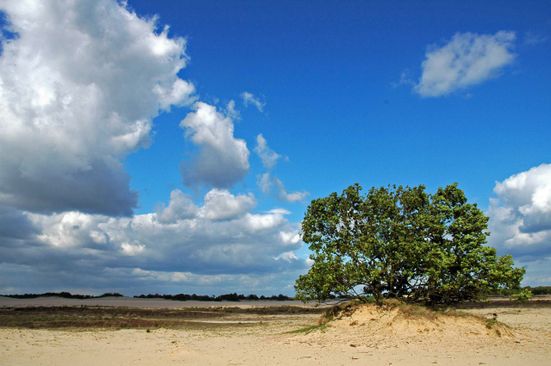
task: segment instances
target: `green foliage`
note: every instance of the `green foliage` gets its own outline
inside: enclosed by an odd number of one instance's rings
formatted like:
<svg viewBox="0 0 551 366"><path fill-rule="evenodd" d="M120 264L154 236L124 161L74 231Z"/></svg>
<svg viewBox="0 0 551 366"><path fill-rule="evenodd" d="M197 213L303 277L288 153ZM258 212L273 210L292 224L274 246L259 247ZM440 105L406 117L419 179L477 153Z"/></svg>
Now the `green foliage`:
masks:
<svg viewBox="0 0 551 366"><path fill-rule="evenodd" d="M360 186L356 184L345 189L341 195L333 193L327 197L313 200L308 208L302 224L303 241L309 245L314 263L308 273L298 278L295 287L299 300L325 299L331 296L347 296L363 299L373 298L379 303L384 298L399 298L409 302L424 302L430 304L447 304L477 299L485 293L501 289L518 288L525 269L514 268L511 256L497 256L495 249L484 245L488 236L487 227L488 219L476 205L468 203L463 191L454 184L437 190L435 194L426 194L424 186L410 187L395 186L370 189L367 195L362 195Z"/></svg>
<svg viewBox="0 0 551 366"><path fill-rule="evenodd" d="M513 299L520 302L526 302L530 300L533 296L533 294L531 290L527 288L524 288L519 291L519 292L514 295L513 294Z"/></svg>

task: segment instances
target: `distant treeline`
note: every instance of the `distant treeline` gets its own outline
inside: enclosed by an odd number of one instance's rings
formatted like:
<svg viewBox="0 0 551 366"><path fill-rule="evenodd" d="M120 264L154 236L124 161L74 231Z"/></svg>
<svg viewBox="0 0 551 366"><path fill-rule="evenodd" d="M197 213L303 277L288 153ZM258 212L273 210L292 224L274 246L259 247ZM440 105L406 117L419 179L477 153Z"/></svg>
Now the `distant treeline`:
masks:
<svg viewBox="0 0 551 366"><path fill-rule="evenodd" d="M546 286L528 287L530 286L525 288L530 289L533 295L551 295L551 286Z"/></svg>
<svg viewBox="0 0 551 366"><path fill-rule="evenodd" d="M174 295L160 294L151 294L134 296L134 298L157 299L162 299L182 301L241 301L248 300L252 301L259 300L274 300L278 301L293 300L293 298L281 294L269 296L259 296L252 294L246 296L242 294L230 293L216 296L189 294L178 294ZM73 299L94 299L108 297L123 297L124 295L117 293L105 293L98 296L92 295L72 294L68 292L45 292L47 293L35 294L20 294L0 295L1 296L20 299L29 299L41 297L57 297Z"/></svg>
<svg viewBox="0 0 551 366"><path fill-rule="evenodd" d="M185 301L243 301L247 300L251 301L262 300L273 300L280 301L293 300L293 298L281 294L277 295L267 296L259 296L252 294L246 296L242 294L232 293L216 296L189 294L178 294L174 295L158 294L153 294L134 296L134 298L145 298L149 299L154 298L158 298L170 300Z"/></svg>
<svg viewBox="0 0 551 366"><path fill-rule="evenodd" d="M215 295L179 294L172 295L168 294L142 294L137 296L133 296L134 298L151 299L163 299L181 301L249 301L266 300L281 301L294 300L294 298L282 294L269 296L251 294L247 295L234 293L230 293L216 296ZM45 293L36 294L32 293L0 295L1 296L20 299L29 299L41 297L56 297L72 299L95 299L109 297L124 297L124 295L116 292L110 293L106 293L99 295L92 295L72 294L69 292L47 292ZM530 290L533 295L551 295L551 286L527 286L522 288ZM518 290L502 290L495 293L489 293L488 296L509 296L517 294ZM330 295L328 299L336 299L335 295Z"/></svg>
<svg viewBox="0 0 551 366"><path fill-rule="evenodd" d="M533 295L551 295L551 286L536 286L534 287L528 286L521 288L524 289L530 290ZM508 296L513 295L519 291L517 290L501 290L501 291L494 293L488 294L491 296L499 295L504 296Z"/></svg>
<svg viewBox="0 0 551 366"><path fill-rule="evenodd" d="M75 299L89 299L109 297L123 297L123 295L119 293L105 293L99 296L91 295L72 294L68 292L45 292L47 293L35 294L20 294L0 295L1 296L20 299L28 299L42 297L57 297Z"/></svg>

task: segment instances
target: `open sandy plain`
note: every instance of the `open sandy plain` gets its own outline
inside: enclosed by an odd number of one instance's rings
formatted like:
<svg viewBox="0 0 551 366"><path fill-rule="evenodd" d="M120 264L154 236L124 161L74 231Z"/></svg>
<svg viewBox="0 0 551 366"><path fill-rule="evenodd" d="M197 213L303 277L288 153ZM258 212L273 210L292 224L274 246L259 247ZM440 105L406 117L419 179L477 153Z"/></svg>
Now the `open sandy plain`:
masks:
<svg viewBox="0 0 551 366"><path fill-rule="evenodd" d="M76 300L48 299L52 304L43 299L27 300L0 299L0 366L31 365L321 365L551 365L551 307L548 302L522 305L496 303L499 307L486 306L445 313L432 313L409 307L381 309L370 306L338 313L332 321L319 325L320 316L327 308L295 303L208 303L194 304L169 301L166 307L163 302L122 299L101 299L92 304ZM123 306L116 301L125 301Z"/></svg>

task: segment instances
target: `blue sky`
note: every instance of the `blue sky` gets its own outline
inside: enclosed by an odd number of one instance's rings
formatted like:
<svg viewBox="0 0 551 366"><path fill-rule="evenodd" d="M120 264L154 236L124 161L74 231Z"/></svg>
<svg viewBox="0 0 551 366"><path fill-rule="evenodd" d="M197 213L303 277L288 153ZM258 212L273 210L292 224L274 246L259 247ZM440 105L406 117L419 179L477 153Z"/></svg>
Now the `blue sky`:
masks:
<svg viewBox="0 0 551 366"><path fill-rule="evenodd" d="M551 134L551 4L543 1L429 1L418 3L399 1L278 1L128 1L127 6L104 0L92 5L76 5L63 1L46 1L39 8L8 2L0 7L4 14L3 52L0 58L0 118L6 125L0 139L0 234L5 243L1 250L0 292L67 290L94 292L117 290L128 293L147 291L218 293L225 292L292 293L293 279L308 268L306 249L295 236L309 201L359 182L364 188L389 184L426 185L430 191L455 181L490 216L491 242L502 253L510 253L528 269L526 284L551 283L551 165L549 141ZM272 165L263 163L260 150L272 157ZM258 149L259 134L265 139L265 150Z"/></svg>
<svg viewBox="0 0 551 366"><path fill-rule="evenodd" d="M427 184L430 188L456 181L482 206L486 207L495 181L544 162L549 155L549 128L551 71L545 60L549 59L549 43L525 44L528 37L547 37L551 28L550 8L542 2L510 2L505 6L496 2L427 2L423 5L400 2L320 2L316 7L303 2L208 2L133 2L129 3L139 14L158 14L162 23L170 24L172 34L188 36L191 64L182 74L196 83L200 95L207 100L238 100L240 92L247 90L263 97L266 103L265 113L241 108L242 120L236 124L236 134L252 142L257 134L262 132L273 148L289 157L289 162L278 167L290 186L307 189L315 196L324 195L357 181L366 186L394 183L407 184ZM442 98L419 98L407 84L396 86L403 72L417 82L427 46L444 44L457 32L494 33L502 29L517 33L514 52L518 56L493 79ZM156 121L159 141L172 150L173 166L178 166L183 147L178 126L182 113L160 116ZM131 156L127 165L134 176L141 173L141 159L156 159L151 150L164 151L166 146L155 146ZM147 187L158 192L152 199L141 194L141 207L148 211L155 200L163 200L167 189L152 181ZM171 187L181 184L177 170L173 169ZM254 189L254 179L247 179L242 189ZM133 185L138 189L144 189L141 182L134 178Z"/></svg>

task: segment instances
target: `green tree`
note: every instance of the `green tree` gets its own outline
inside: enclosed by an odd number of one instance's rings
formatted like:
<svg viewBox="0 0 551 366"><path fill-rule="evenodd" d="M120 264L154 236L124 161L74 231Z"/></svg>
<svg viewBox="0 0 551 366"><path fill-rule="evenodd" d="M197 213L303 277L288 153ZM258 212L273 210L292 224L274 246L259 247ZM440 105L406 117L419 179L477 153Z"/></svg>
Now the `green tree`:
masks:
<svg viewBox="0 0 551 366"><path fill-rule="evenodd" d="M486 293L496 290L518 288L524 274L524 268L514 268L511 256L497 256L495 249L486 245L488 219L476 205L468 203L463 191L454 184L437 190L436 194L427 194L424 186L410 187L395 186L370 189L366 196L362 194L360 185L356 184L344 190L341 195L333 193L327 197L313 200L308 208L302 224L302 240L309 245L313 264L308 273L299 277L295 285L297 297L303 300L317 299L322 300L334 295L356 297L364 300L373 296L378 303L384 298L399 298L409 302L423 302L429 304L448 304L478 299Z"/></svg>

